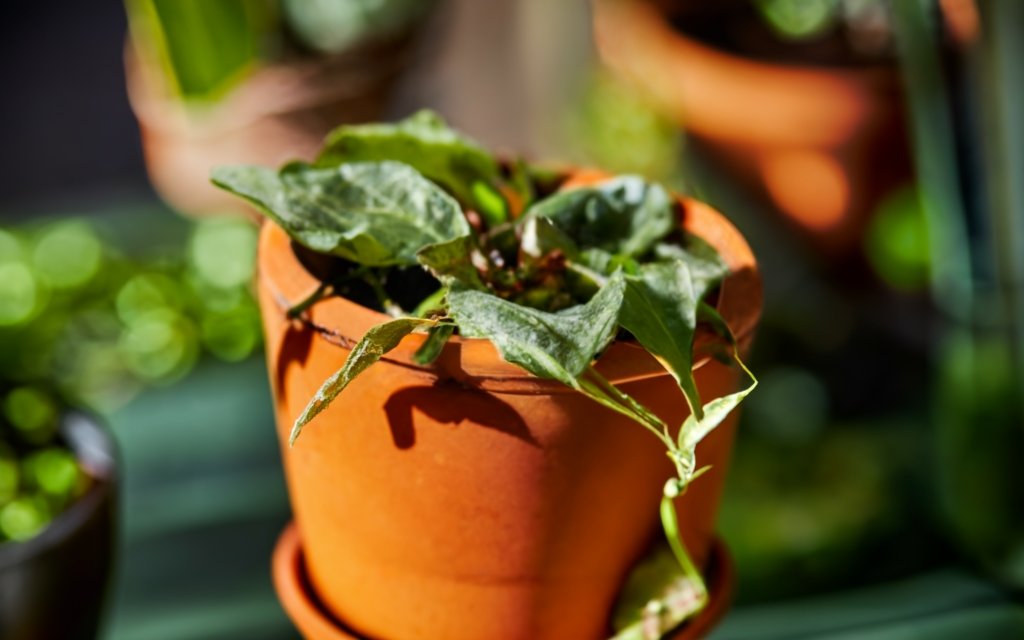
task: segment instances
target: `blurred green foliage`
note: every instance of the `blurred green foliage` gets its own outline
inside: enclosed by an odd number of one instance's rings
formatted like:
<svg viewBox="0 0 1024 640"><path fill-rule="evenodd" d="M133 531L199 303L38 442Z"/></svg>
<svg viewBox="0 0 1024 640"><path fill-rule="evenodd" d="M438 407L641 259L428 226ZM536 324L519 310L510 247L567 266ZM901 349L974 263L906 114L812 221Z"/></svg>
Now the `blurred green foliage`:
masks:
<svg viewBox="0 0 1024 640"><path fill-rule="evenodd" d="M221 218L188 223L181 240L147 247L118 241L87 219L65 218L0 229L0 541L30 539L88 487L88 477L59 439L58 425L65 401L101 412L113 411L146 385L166 384L186 375L205 354L221 360L236 361L249 357L261 344L258 310L251 290L256 246L256 229L245 221Z"/></svg>
<svg viewBox="0 0 1024 640"><path fill-rule="evenodd" d="M683 139L677 125L670 119L657 111L645 97L608 72L598 71L593 74L580 101L566 115L571 148L575 155L572 159L585 165L596 166L613 173L635 173L650 179L678 186Z"/></svg>
<svg viewBox="0 0 1024 640"><path fill-rule="evenodd" d="M927 221L918 191L911 185L888 194L871 218L864 239L865 255L875 271L885 282L897 289L912 291L924 291L928 285L930 257Z"/></svg>
<svg viewBox="0 0 1024 640"><path fill-rule="evenodd" d="M104 412L120 406L144 385L168 383L186 374L204 353L229 362L244 359L261 343L258 311L250 289L255 255L255 229L246 222L229 219L212 219L190 224L187 242L169 251L130 256L84 219L65 219L0 231L0 379L18 383L48 382L73 402ZM28 400L12 400L22 413L36 411Z"/></svg>
<svg viewBox="0 0 1024 640"><path fill-rule="evenodd" d="M310 52L321 54L337 54L369 40L394 35L430 10L434 0L125 0L133 47L144 62L161 69L169 92L186 100L204 102L219 100L260 65L272 60L299 57Z"/></svg>
<svg viewBox="0 0 1024 640"><path fill-rule="evenodd" d="M132 36L137 49L162 67L171 91L186 98L217 99L227 91L256 64L274 28L276 19L276 3L271 0L125 0Z"/></svg>
<svg viewBox="0 0 1024 640"><path fill-rule="evenodd" d="M48 522L85 491L89 484L89 477L79 466L73 454L61 444L58 436L59 404L55 394L39 384L14 386L3 383L0 387L0 528L0 542L27 540L42 530Z"/></svg>

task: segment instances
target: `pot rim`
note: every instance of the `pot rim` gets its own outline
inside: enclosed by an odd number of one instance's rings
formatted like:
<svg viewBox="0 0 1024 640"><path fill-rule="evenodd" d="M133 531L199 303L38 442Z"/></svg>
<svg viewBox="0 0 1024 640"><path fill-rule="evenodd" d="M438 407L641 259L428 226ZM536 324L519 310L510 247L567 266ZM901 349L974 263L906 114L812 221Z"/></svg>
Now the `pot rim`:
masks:
<svg viewBox="0 0 1024 640"><path fill-rule="evenodd" d="M750 340L760 317L763 296L757 263L749 246L741 234L724 216L708 205L693 199L674 194L683 212L683 228L712 245L730 268L730 273L720 286L717 308L741 345ZM516 365L504 361L490 340L452 336L435 363L427 366L417 365L412 357L427 337L422 334L410 334L381 360L420 371L427 376L453 379L487 390L511 393L576 393L558 381L538 378ZM258 280L267 290L282 316L288 307L311 294L321 281L308 272L295 255L290 237L276 224L267 220L261 227L258 254ZM292 321L315 331L324 339L338 346L349 348L370 328L388 319L386 314L362 306L341 296L333 296L313 304L301 320ZM631 342L614 341L596 360L596 369L611 382L616 384L669 375L662 365L642 347ZM610 175L596 170L571 171L563 187L581 186L609 179ZM693 347L696 352L713 338L699 334ZM710 359L705 357L694 363L695 370Z"/></svg>
<svg viewBox="0 0 1024 640"><path fill-rule="evenodd" d="M277 540L272 556L272 578L279 600L288 616L304 636L321 640L357 640L361 638L323 610L314 593L306 571L300 531L294 521L288 523ZM707 569L709 593L709 602L707 607L672 634L673 640L686 640L692 638L704 637L718 622L729 608L735 583L735 566L723 541L716 536L713 540Z"/></svg>
<svg viewBox="0 0 1024 640"><path fill-rule="evenodd" d="M613 0L592 0L594 40L601 59L620 76L628 78L695 132L705 136L741 144L786 145L808 145L828 148L843 145L861 128L883 118L895 108L887 100L878 100L878 93L898 93L898 76L889 65L879 64L855 68L820 65L767 62L721 50L690 37L672 27L659 8L648 2ZM758 117L752 119L750 106L755 104Z"/></svg>
<svg viewBox="0 0 1024 640"><path fill-rule="evenodd" d="M51 549L58 546L77 532L106 499L117 479L116 446L110 434L92 417L78 411L69 411L62 416L59 430L81 466L92 480L86 492L66 508L34 536L24 541L0 543L0 572L27 562Z"/></svg>

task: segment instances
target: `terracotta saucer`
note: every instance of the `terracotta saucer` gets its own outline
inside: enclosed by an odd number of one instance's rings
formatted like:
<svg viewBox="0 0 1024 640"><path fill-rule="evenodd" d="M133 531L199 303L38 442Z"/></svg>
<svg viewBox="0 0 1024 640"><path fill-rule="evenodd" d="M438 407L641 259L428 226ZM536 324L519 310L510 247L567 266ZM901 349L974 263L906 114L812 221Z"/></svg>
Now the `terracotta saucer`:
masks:
<svg viewBox="0 0 1024 640"><path fill-rule="evenodd" d="M300 536L295 523L289 523L280 537L274 551L272 561L273 580L277 594L285 611L306 640L366 640L335 619L323 609L312 589L306 574ZM692 640L706 636L728 610L735 581L734 566L723 542L716 538L712 545L709 561L708 586L710 593L710 604L698 617L692 620L670 640Z"/></svg>

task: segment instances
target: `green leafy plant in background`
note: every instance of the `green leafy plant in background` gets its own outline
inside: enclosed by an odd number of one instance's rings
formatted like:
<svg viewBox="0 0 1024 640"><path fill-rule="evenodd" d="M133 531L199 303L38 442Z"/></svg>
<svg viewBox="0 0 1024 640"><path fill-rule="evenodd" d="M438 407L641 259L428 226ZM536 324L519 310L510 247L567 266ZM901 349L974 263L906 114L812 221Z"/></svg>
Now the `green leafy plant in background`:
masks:
<svg viewBox="0 0 1024 640"><path fill-rule="evenodd" d="M218 218L188 225L177 220L179 238L140 250L146 239L135 236L131 242L112 241L112 229L85 219L71 218L0 229L0 542L28 540L37 534L87 490L90 479L58 435L58 423L67 405L82 406L104 413L113 412L146 386L168 384L187 374L204 352L224 361L237 361L248 357L260 344L259 314L249 286L254 268L256 233L246 222ZM132 211L131 223L138 223L142 212ZM123 221L115 228L137 228Z"/></svg>
<svg viewBox="0 0 1024 640"><path fill-rule="evenodd" d="M741 367L729 329L705 299L727 274L727 268L707 243L679 231L678 211L664 188L635 176L621 176L598 185L549 193L542 173L516 162L505 168L477 145L449 129L438 116L423 111L396 125L345 126L331 134L322 155L313 163L291 163L278 171L254 166L221 167L213 172L213 183L250 201L306 248L337 258L341 280L325 282L316 298L345 287L345 279L359 279L376 294L376 307L394 316L363 335L340 370L326 381L295 423L290 442L361 373L413 331L429 334L416 359L428 365L452 335L490 340L504 359L539 377L557 380L643 426L662 442L677 472L666 487L662 516L672 550L696 596L686 616L701 608L707 599L701 576L678 541L672 500L702 471L696 468L695 447L755 386L705 403L699 396L692 372L694 337L700 322L722 337L718 357L731 358ZM619 334L629 335L656 357L677 380L692 415L676 430L603 378L591 364ZM398 269L424 269L432 276L408 308L397 304L382 286ZM298 311L313 302L298 301Z"/></svg>
<svg viewBox="0 0 1024 640"><path fill-rule="evenodd" d="M143 239L122 243L109 240L110 230L85 219L71 219L0 229L0 380L15 385L40 385L53 389L72 403L106 413L118 408L146 385L170 383L189 372L204 351L221 360L236 361L247 357L260 345L261 335L255 301L249 288L254 266L256 231L242 221L220 219L182 225L181 239L142 252L136 247Z"/></svg>
<svg viewBox="0 0 1024 640"><path fill-rule="evenodd" d="M393 35L427 12L433 2L414 0L125 0L133 47L144 58L161 69L170 93L190 102L209 103L220 99L262 64L275 59L297 57L308 54L325 55L336 54L371 39Z"/></svg>
<svg viewBox="0 0 1024 640"><path fill-rule="evenodd" d="M73 453L59 440L57 428L61 410L55 392L37 384L16 386L6 385L0 393L0 499L0 543L24 541L36 535L89 487L89 477L79 465Z"/></svg>
<svg viewBox="0 0 1024 640"><path fill-rule="evenodd" d="M570 148L580 154L577 159L603 167L617 173L635 173L656 181L679 187L682 171L683 137L676 122L660 112L649 99L606 71L595 71L589 81L581 98L568 108L565 119L570 138ZM623 145L622 140L630 140L629 145Z"/></svg>
<svg viewBox="0 0 1024 640"><path fill-rule="evenodd" d="M936 381L937 471L942 507L956 539L969 556L997 577L1018 590L1024 589L1024 482L1020 464L1024 451L1024 212L1024 79L1024 51L1017 31L1024 22L1024 5L1013 0L978 3L981 28L979 40L962 53L963 75L959 78L941 63L939 27L928 4L920 1L892 3L912 118L916 158L927 224L933 299L944 320L936 354L940 366ZM952 104L969 105L954 111Z"/></svg>
<svg viewBox="0 0 1024 640"><path fill-rule="evenodd" d="M273 0L125 0L134 46L143 54L157 61L172 92L186 99L214 100L222 96L256 65L271 44L270 37L276 24L276 8Z"/></svg>
<svg viewBox="0 0 1024 640"><path fill-rule="evenodd" d="M89 478L71 452L58 440L57 425L60 415L60 405L54 393L41 385L5 386L0 393L0 497L0 543L25 541L35 536L56 516L84 493L89 484Z"/></svg>

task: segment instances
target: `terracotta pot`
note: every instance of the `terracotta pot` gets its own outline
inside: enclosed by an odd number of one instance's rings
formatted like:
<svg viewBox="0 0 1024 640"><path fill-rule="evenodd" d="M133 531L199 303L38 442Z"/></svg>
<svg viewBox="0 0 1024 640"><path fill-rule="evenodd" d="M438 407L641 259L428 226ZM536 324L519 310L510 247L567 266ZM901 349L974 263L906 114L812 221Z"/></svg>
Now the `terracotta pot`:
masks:
<svg viewBox="0 0 1024 640"><path fill-rule="evenodd" d="M379 120L400 73L411 63L415 40L411 31L398 37L365 45L346 53L328 57L313 57L272 64L257 71L223 99L205 108L187 109L180 100L168 94L161 73L135 53L129 41L125 54L126 76L129 101L138 120L146 165L152 185L167 203L185 214L198 215L232 212L253 213L242 201L212 186L208 179L213 166L242 163L277 167L292 159L312 159L320 148L327 133L339 124Z"/></svg>
<svg viewBox="0 0 1024 640"><path fill-rule="evenodd" d="M386 317L338 296L314 304L305 321L288 322L282 309L313 291L319 282L298 262L287 234L271 223L260 233L259 292L265 328L268 359L288 487L313 589L329 613L357 633L393 640L410 638L485 639L605 638L609 613L624 579L659 527L657 514L662 487L673 471L660 442L639 426L558 383L536 378L502 360L489 341L453 338L433 367L417 367L410 359L424 338L414 334L353 382L341 397L311 423L293 448L286 446L291 425L323 381L341 367L354 340ZM717 306L744 344L749 344L761 310L760 280L754 258L744 239L728 221L704 204L682 199L686 228L714 245L734 272L721 287ZM686 544L701 564L707 559L735 425L735 416L713 432L698 448L698 465L713 464L713 470L695 482L678 504ZM673 379L638 345L620 342L608 347L597 370L671 424L680 424L689 411ZM696 379L705 398L720 396L737 388L736 370L706 359L696 366ZM596 180L589 173L575 182Z"/></svg>
<svg viewBox="0 0 1024 640"><path fill-rule="evenodd" d="M893 65L831 67L763 62L716 49L681 33L654 4L638 0L593 0L596 45L604 62L619 75L640 89L749 185L761 193L823 252L839 254L859 247L866 221L886 192L911 180L911 164L907 146L898 69Z"/></svg>
<svg viewBox="0 0 1024 640"><path fill-rule="evenodd" d="M115 514L117 477L114 444L105 430L82 414L68 413L62 419L60 430L62 437L91 478L90 488L36 536L22 542L8 542L0 545L0 638L7 640L36 640L50 638L89 640L98 636L105 597L110 583L116 526Z"/></svg>
<svg viewBox="0 0 1024 640"><path fill-rule="evenodd" d="M334 619L325 611L310 587L297 528L292 523L283 532L275 548L273 558L273 573L275 588L287 613L307 640L359 640L360 636L345 627ZM669 636L666 640L694 640L705 637L726 612L730 602L735 582L735 569L722 541L717 539L711 549L706 571L709 603L703 611Z"/></svg>

